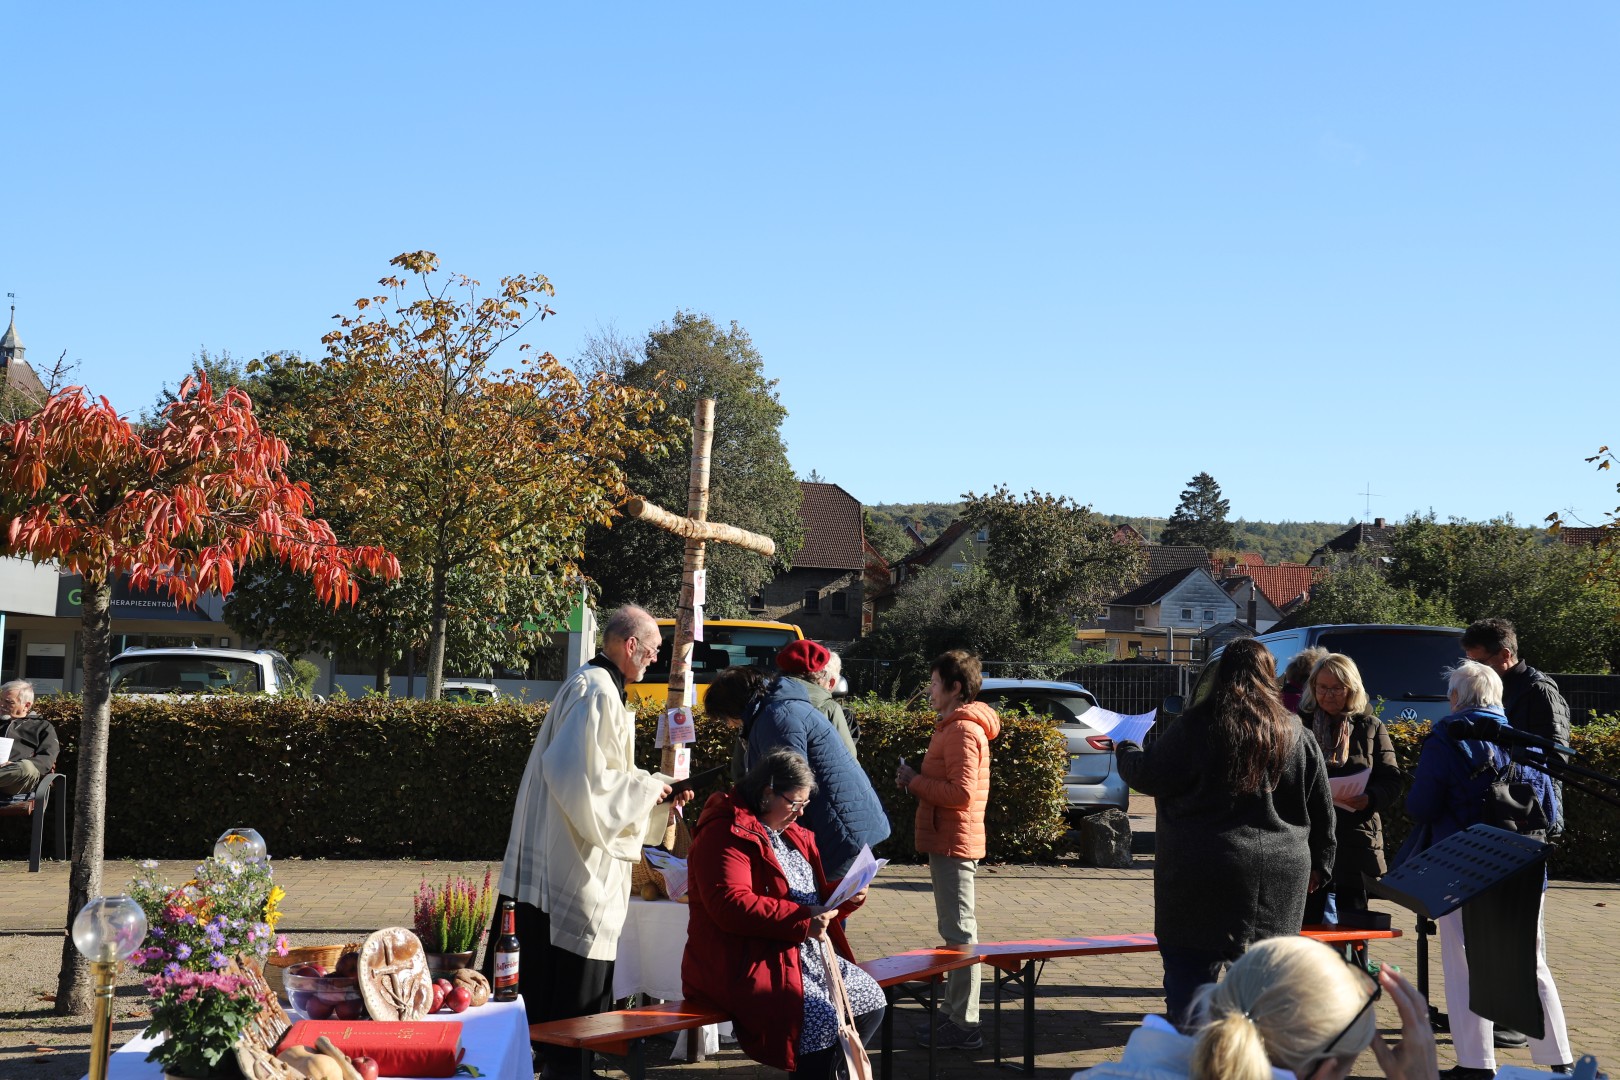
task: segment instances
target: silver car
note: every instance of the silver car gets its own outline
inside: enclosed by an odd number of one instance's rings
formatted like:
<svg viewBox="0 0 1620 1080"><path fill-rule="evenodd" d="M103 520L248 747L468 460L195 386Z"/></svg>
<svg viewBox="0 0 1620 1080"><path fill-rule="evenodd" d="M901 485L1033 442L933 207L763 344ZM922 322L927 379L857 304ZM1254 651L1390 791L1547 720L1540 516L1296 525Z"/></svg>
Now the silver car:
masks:
<svg viewBox="0 0 1620 1080"><path fill-rule="evenodd" d="M1048 681L986 678L977 697L1001 713L1019 711L1051 720L1066 737L1068 745L1068 765L1064 781L1071 818L1109 808L1128 810L1129 788L1116 769L1113 740L1090 726L1083 719L1085 713L1097 706L1096 698L1080 684Z"/></svg>

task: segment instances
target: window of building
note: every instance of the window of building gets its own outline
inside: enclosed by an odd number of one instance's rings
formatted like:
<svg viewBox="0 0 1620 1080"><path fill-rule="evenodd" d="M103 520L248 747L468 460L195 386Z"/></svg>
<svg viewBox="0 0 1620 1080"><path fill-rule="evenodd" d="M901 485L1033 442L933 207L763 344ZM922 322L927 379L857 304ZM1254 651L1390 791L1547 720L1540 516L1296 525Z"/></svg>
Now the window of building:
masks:
<svg viewBox="0 0 1620 1080"><path fill-rule="evenodd" d="M848 598L846 593L841 591L832 594L829 598L829 609L831 614L836 615L848 615Z"/></svg>
<svg viewBox="0 0 1620 1080"><path fill-rule="evenodd" d="M1207 622L1213 622L1215 617L1215 613L1213 609L1203 609L1203 619Z"/></svg>
<svg viewBox="0 0 1620 1080"><path fill-rule="evenodd" d="M1182 609L1181 616L1184 620L1190 620L1193 614L1192 609Z"/></svg>
<svg viewBox="0 0 1620 1080"><path fill-rule="evenodd" d="M1139 607L1135 609L1135 620L1139 623L1143 622L1145 618L1145 608Z"/></svg>
<svg viewBox="0 0 1620 1080"><path fill-rule="evenodd" d="M20 631L12 630L4 633L3 645L0 649L0 682L10 681L18 677L19 665Z"/></svg>
<svg viewBox="0 0 1620 1080"><path fill-rule="evenodd" d="M987 543L989 540L989 531L987 527L978 529L975 535L975 540L980 543Z"/></svg>
<svg viewBox="0 0 1620 1080"><path fill-rule="evenodd" d="M804 612L808 614L816 614L820 612L820 595L818 591L814 590L807 590L804 594L803 607Z"/></svg>

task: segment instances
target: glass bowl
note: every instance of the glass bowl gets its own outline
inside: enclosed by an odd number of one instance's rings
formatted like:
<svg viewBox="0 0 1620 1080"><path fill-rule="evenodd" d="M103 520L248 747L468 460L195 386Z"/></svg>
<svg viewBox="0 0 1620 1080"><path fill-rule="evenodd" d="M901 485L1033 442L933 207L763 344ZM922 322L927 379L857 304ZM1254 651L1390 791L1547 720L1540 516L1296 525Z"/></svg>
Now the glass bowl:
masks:
<svg viewBox="0 0 1620 1080"><path fill-rule="evenodd" d="M350 1020L367 1019L367 1014L358 985L358 977L331 974L323 975L299 974L300 968L295 967L286 971L282 976L288 1002L307 1017L314 1020L329 1019Z"/></svg>

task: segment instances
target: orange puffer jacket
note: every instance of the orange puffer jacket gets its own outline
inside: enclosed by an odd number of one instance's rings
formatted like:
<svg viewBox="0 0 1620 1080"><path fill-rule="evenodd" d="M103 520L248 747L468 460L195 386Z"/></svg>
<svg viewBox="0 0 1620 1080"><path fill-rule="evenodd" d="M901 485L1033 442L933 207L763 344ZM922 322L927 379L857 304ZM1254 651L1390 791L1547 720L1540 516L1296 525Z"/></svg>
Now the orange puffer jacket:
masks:
<svg viewBox="0 0 1620 1080"><path fill-rule="evenodd" d="M915 847L921 852L965 859L983 859L986 849L984 821L990 786L990 758L989 741L998 735L1001 727L996 711L984 703L972 702L939 719L918 773L907 789L919 800L915 820Z"/></svg>

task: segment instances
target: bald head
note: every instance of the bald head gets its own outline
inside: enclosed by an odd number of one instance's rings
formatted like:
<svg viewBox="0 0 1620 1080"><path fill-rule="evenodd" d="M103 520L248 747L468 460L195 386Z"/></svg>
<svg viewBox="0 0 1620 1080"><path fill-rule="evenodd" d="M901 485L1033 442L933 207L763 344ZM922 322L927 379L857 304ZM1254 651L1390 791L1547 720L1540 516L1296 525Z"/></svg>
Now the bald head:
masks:
<svg viewBox="0 0 1620 1080"><path fill-rule="evenodd" d="M625 605L614 612L603 626L603 653L614 663L629 684L639 681L657 654L662 642L661 634L653 616L643 608L635 605Z"/></svg>

